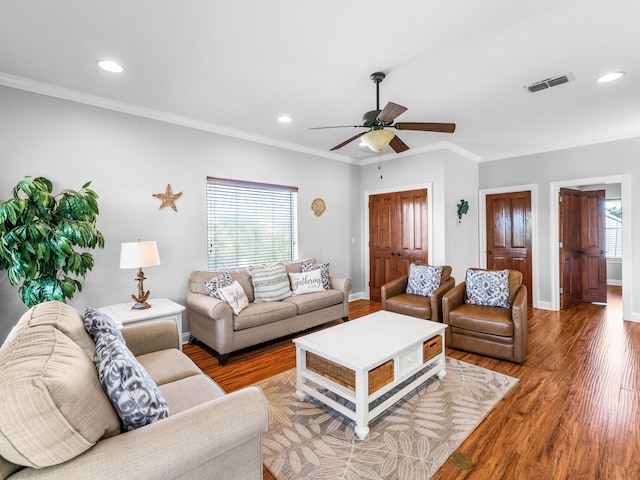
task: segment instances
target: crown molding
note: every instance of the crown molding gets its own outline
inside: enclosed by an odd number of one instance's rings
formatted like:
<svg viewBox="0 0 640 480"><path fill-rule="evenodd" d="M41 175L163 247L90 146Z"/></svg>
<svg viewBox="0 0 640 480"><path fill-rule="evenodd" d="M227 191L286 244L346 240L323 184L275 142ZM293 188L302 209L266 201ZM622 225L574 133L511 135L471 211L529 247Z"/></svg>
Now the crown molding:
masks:
<svg viewBox="0 0 640 480"><path fill-rule="evenodd" d="M155 120L252 142L284 149L337 161L359 165L358 161L350 157L271 138L257 135L234 129L159 110L149 108L126 102L118 101L99 96L22 77L0 72L0 85L79 103Z"/></svg>

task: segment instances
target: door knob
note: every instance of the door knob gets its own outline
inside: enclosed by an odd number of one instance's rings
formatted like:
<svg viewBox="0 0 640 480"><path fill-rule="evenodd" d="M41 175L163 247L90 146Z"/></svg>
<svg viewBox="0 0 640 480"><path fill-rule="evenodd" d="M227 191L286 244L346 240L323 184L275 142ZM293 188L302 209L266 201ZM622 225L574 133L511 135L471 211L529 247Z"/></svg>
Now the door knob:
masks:
<svg viewBox="0 0 640 480"><path fill-rule="evenodd" d="M492 252L491 250L487 250L486 252L489 256L490 254L491 256Z"/></svg>
<svg viewBox="0 0 640 480"><path fill-rule="evenodd" d="M397 254L395 252L391 252L391 256L395 256Z"/></svg>
<svg viewBox="0 0 640 480"><path fill-rule="evenodd" d="M402 256L402 253L401 252L397 252L396 255L398 256Z"/></svg>

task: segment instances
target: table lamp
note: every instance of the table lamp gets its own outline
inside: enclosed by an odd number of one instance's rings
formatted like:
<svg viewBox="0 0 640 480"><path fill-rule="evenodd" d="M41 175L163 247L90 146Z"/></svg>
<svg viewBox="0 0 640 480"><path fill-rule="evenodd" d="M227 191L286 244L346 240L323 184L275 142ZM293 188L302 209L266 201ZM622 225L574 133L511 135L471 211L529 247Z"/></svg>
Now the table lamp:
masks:
<svg viewBox="0 0 640 480"><path fill-rule="evenodd" d="M131 297L135 302L131 309L141 310L149 308L152 306L146 302L151 291L144 292L143 281L146 279L142 270L143 267L155 266L160 265L159 255L156 242L154 241L139 241L135 242L121 243L120 269L131 268L138 268L136 280L138 283L138 289L137 296L131 294Z"/></svg>

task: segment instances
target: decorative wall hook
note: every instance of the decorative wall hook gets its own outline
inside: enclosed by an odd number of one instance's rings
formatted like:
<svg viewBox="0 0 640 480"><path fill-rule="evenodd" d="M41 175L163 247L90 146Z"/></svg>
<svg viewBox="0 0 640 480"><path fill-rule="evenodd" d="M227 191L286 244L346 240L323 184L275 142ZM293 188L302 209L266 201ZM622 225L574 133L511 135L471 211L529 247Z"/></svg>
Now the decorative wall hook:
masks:
<svg viewBox="0 0 640 480"><path fill-rule="evenodd" d="M460 223L463 214L467 214L469 206L467 201L463 199L461 199L459 204L457 204L457 209L458 223Z"/></svg>

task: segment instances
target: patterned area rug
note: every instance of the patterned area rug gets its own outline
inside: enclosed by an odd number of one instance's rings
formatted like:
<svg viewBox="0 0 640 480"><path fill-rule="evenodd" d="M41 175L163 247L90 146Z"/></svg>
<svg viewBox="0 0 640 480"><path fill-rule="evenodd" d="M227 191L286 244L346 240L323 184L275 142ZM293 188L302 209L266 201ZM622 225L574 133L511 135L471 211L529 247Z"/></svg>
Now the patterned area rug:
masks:
<svg viewBox="0 0 640 480"><path fill-rule="evenodd" d="M371 423L369 437L361 442L354 433L354 422L313 399L300 402L295 395L295 368L259 383L269 402L269 430L263 437L263 463L278 480L332 479L357 480L381 479L418 480L430 478L516 383L517 379L461 361L446 357L446 377L442 380L432 378Z"/></svg>

